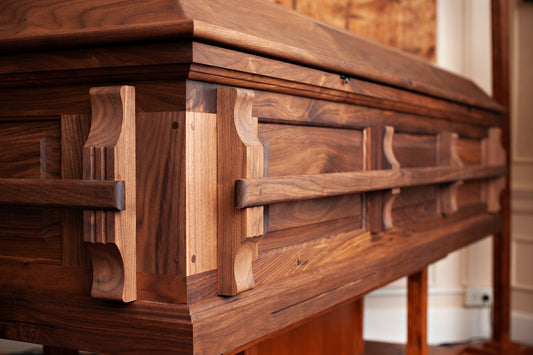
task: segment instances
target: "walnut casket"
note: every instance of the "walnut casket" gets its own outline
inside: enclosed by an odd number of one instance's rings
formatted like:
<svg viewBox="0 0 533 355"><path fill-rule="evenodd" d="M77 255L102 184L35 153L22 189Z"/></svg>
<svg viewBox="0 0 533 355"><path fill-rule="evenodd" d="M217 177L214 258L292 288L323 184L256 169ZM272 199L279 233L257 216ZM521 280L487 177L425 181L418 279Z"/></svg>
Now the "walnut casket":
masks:
<svg viewBox="0 0 533 355"><path fill-rule="evenodd" d="M419 60L267 2L244 0L132 0L15 0L0 4L0 333L1 337L67 348L110 353L223 353L244 345L420 269L451 252L501 229L498 198L506 168L498 131L505 111L471 82Z"/></svg>

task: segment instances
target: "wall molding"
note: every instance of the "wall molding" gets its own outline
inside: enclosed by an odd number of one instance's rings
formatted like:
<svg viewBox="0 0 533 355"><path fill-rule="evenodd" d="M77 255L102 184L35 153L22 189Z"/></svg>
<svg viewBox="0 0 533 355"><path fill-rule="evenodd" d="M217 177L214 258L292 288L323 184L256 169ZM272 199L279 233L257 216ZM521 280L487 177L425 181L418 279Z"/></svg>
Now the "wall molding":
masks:
<svg viewBox="0 0 533 355"><path fill-rule="evenodd" d="M512 260L516 261L518 256L517 253L517 249L519 244L533 244L533 235L513 234L512 245L512 250L511 248L512 256ZM517 268L515 263L513 263L511 273L511 289L514 290L533 292L533 285L531 284L523 283L518 281L518 275Z"/></svg>
<svg viewBox="0 0 533 355"><path fill-rule="evenodd" d="M511 190L512 207L511 208L513 213L526 213L533 214L533 185L527 186L529 185L521 185L519 186L513 186Z"/></svg>
<svg viewBox="0 0 533 355"><path fill-rule="evenodd" d="M482 338L489 339L491 330L490 324L491 316L491 308L433 308L428 311L428 343L434 345L445 343L459 343ZM364 312L364 339L369 340L399 343L405 343L407 335L407 310L389 309L380 310L369 310ZM533 331L533 314L513 311L511 315L511 331L513 340L524 344L533 345L531 335Z"/></svg>
<svg viewBox="0 0 533 355"><path fill-rule="evenodd" d="M365 297L407 297L407 288L381 288L370 293ZM460 295L464 294L465 290L463 287L458 287L454 288L428 288L428 296L437 295L441 296L454 295Z"/></svg>
<svg viewBox="0 0 533 355"><path fill-rule="evenodd" d="M530 334L533 334L533 314L529 313L521 312L512 312L511 318L511 333L513 341L528 345L533 346L533 339Z"/></svg>
<svg viewBox="0 0 533 355"><path fill-rule="evenodd" d="M466 309L461 307L451 308L430 308L428 311L428 343L432 345L436 345L444 343L457 343L475 339L490 337L490 308L472 308ZM405 309L382 309L378 310L369 310L364 312L364 340L382 341L398 343L405 343L407 334L407 313Z"/></svg>
<svg viewBox="0 0 533 355"><path fill-rule="evenodd" d="M517 164L522 165L529 164L533 164L533 157L529 156L521 156L513 155L512 159L512 164Z"/></svg>

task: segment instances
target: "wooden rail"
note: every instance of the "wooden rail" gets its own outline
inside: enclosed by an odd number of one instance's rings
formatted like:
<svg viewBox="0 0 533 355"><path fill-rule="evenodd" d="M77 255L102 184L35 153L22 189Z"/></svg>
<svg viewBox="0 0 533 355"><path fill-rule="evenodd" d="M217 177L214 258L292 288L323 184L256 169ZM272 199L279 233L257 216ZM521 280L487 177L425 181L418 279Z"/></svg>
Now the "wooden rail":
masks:
<svg viewBox="0 0 533 355"><path fill-rule="evenodd" d="M10 204L30 206L34 206L73 207L91 209L100 209L121 211L125 209L125 200L124 181L100 181L65 179L26 179L0 178L0 204Z"/></svg>
<svg viewBox="0 0 533 355"><path fill-rule="evenodd" d="M478 166L450 167L446 166L440 167L415 168L395 170L381 170L294 176L247 179L237 180L235 185L236 199L236 206L240 208L268 205L268 204L317 198L340 195L405 187L445 183L466 180L499 178L507 173L507 167L503 165L493 166Z"/></svg>

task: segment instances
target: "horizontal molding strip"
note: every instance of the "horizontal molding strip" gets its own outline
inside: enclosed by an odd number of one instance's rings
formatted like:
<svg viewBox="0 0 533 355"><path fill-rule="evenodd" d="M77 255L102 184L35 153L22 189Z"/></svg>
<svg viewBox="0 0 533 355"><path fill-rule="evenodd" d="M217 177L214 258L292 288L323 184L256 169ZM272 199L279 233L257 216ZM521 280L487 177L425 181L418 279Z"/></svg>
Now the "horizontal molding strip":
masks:
<svg viewBox="0 0 533 355"><path fill-rule="evenodd" d="M70 207L90 209L121 210L125 210L125 192L124 181L108 181L86 180L62 179L26 179L0 178L0 204L9 204L29 206Z"/></svg>
<svg viewBox="0 0 533 355"><path fill-rule="evenodd" d="M235 185L236 197L236 206L242 208L266 205L274 203L320 198L324 197L415 186L446 183L468 180L496 178L507 174L507 167L503 165L493 166L476 165L463 167L437 167L415 168L395 170L380 170L340 173L261 178L237 180Z"/></svg>

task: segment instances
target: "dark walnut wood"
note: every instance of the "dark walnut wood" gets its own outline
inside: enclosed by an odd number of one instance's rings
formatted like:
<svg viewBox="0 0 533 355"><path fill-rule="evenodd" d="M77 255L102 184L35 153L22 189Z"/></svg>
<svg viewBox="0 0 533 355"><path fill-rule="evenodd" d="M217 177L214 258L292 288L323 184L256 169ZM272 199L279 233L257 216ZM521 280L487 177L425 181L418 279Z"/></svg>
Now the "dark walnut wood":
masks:
<svg viewBox="0 0 533 355"><path fill-rule="evenodd" d="M102 181L80 180L56 179L43 180L41 179L24 179L0 178L0 204L7 204L33 206L46 206L69 207L120 210L125 210L124 191L124 181Z"/></svg>
<svg viewBox="0 0 533 355"><path fill-rule="evenodd" d="M136 218L135 119L135 89L130 86L116 86L114 87L97 87L90 90L92 113L91 128L83 149L83 176L85 180L107 180L124 179L125 185L124 210L118 213L99 210L84 210L83 215L84 241L88 243L92 260L93 278L93 285L91 293L93 297L129 302L136 299Z"/></svg>
<svg viewBox="0 0 533 355"><path fill-rule="evenodd" d="M471 82L425 63L267 2L253 1L81 1L19 0L0 4L0 174L0 336L44 344L48 352L83 350L105 353L143 354L157 352L192 354L324 352L363 354L361 296L406 274L411 276L409 350L421 354L425 348L425 269L430 263L503 228L498 197L507 170L497 132L505 111ZM307 331L318 334L306 343ZM287 347L289 338L299 339Z"/></svg>

